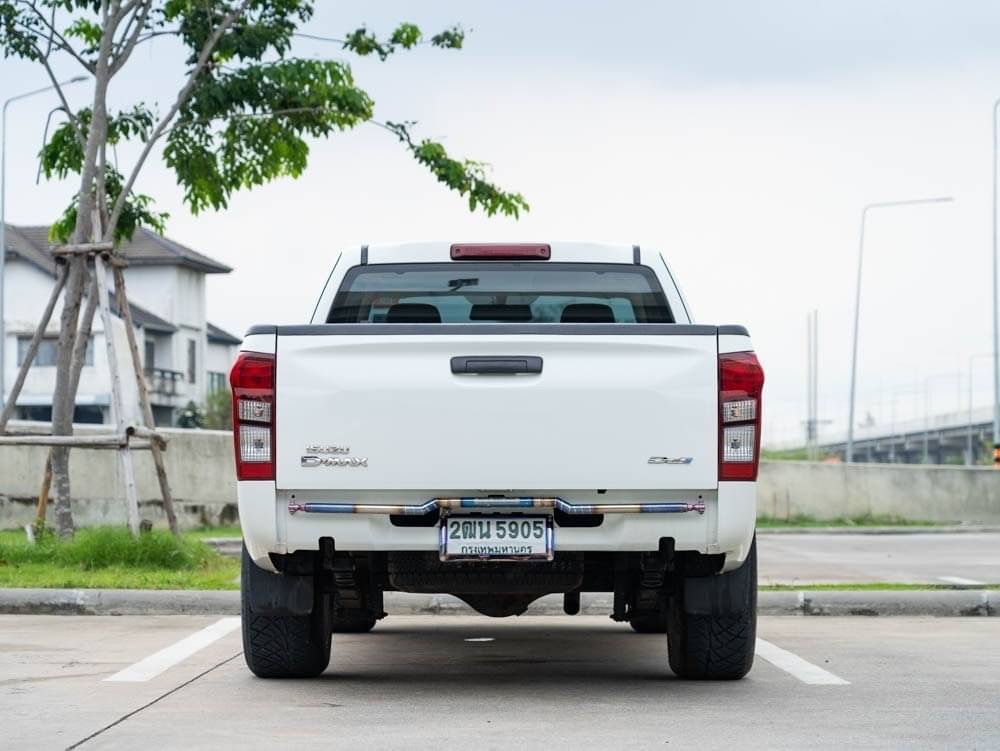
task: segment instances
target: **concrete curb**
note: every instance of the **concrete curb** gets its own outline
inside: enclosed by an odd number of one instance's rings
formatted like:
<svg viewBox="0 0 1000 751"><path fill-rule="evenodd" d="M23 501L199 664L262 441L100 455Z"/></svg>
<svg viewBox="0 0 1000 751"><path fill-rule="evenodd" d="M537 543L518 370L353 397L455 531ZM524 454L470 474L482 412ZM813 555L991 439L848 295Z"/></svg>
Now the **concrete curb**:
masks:
<svg viewBox="0 0 1000 751"><path fill-rule="evenodd" d="M768 591L759 593L759 614L764 615L895 616L1000 616L1000 590L861 591L813 590L809 591ZM239 593L234 591L133 590L28 589L0 589L0 614L106 615L239 615ZM392 592L385 595L385 609L392 615L469 615L475 612L459 599L448 595L424 595ZM588 615L608 615L612 608L612 595L599 593L585 593L581 599L581 613ZM538 600L529 607L527 615L563 615L561 595L549 595Z"/></svg>

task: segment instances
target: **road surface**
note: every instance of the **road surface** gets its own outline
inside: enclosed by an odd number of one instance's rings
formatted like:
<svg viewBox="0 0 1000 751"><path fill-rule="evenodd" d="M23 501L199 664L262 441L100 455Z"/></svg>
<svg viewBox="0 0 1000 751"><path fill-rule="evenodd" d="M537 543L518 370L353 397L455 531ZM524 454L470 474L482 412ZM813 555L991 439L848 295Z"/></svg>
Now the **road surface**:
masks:
<svg viewBox="0 0 1000 751"><path fill-rule="evenodd" d="M35 748L380 748L578 749L641 748L1000 748L1000 618L761 618L756 666L743 682L680 682L669 673L663 635L638 635L604 617L547 616L497 620L474 616L390 616L367 635L335 635L334 661L320 680L265 681L254 678L243 665L237 619L186 616L140 617L0 616L0 723L6 748Z"/></svg>
<svg viewBox="0 0 1000 751"><path fill-rule="evenodd" d="M844 583L881 582L924 584L980 585L1000 583L1000 533L928 533L924 534L759 534L758 539L759 571L761 584Z"/></svg>

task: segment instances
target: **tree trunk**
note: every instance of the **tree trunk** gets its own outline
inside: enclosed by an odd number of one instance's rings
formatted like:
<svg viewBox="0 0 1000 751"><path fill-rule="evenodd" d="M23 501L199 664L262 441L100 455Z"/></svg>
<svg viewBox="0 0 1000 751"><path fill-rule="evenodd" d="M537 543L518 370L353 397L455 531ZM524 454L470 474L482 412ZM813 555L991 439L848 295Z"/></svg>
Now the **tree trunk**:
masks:
<svg viewBox="0 0 1000 751"><path fill-rule="evenodd" d="M100 146L106 142L108 125L106 99L110 76L109 63L114 30L106 27L103 31L94 72L95 84L91 118L84 151L73 243L103 241L102 227L92 225L93 210L99 199L96 193L96 187L104 182L98 178ZM62 314L56 368L56 378L52 410L52 435L71 435L76 392L73 386L73 351L77 336L79 315L86 278L86 255L69 258L69 268ZM69 472L69 449L65 447L54 447L52 453L53 484L55 491L55 511L57 532L62 537L71 537L74 531Z"/></svg>
<svg viewBox="0 0 1000 751"><path fill-rule="evenodd" d="M56 378L52 409L52 435L72 435L72 422L75 404L75 395L72 391L72 355L75 343L85 277L85 257L71 258L62 314L56 366ZM75 529L70 504L69 449L65 447L54 447L52 453L53 484L55 489L55 510L57 531L60 537L71 537Z"/></svg>

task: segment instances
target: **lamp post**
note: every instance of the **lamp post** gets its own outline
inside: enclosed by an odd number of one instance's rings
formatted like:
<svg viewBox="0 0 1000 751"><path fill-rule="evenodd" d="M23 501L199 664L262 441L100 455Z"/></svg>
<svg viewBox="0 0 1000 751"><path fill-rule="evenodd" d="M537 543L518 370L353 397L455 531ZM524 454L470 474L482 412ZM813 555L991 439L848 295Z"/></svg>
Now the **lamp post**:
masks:
<svg viewBox="0 0 1000 751"><path fill-rule="evenodd" d="M993 373L993 468L1000 468L1000 308L998 284L998 229L997 225L998 173L997 167L998 149L998 108L1000 108L1000 99L996 99L993 106L992 129L993 157L992 162L992 249L993 345L992 349Z"/></svg>
<svg viewBox="0 0 1000 751"><path fill-rule="evenodd" d="M6 333L4 319L5 311L4 302L6 242L5 219L5 187L6 167L5 158L7 110L10 104L16 101L55 89L57 85L50 85L11 97L4 101L0 118L0 410L5 406L5 363ZM58 83L59 87L87 80L87 76L81 75Z"/></svg>
<svg viewBox="0 0 1000 751"><path fill-rule="evenodd" d="M864 244L866 220L868 212L873 209L925 204L951 202L953 197L935 197L929 198L904 200L872 203L864 206L861 217L854 322L850 386L849 412L846 454L846 462L852 462L854 450L854 424L858 343L861 287Z"/></svg>

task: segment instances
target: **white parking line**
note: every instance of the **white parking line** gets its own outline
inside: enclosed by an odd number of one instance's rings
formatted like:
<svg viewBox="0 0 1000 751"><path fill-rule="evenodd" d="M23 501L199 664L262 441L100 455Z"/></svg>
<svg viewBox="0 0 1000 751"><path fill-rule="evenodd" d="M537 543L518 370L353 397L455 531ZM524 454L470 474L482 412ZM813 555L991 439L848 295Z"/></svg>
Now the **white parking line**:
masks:
<svg viewBox="0 0 1000 751"><path fill-rule="evenodd" d="M183 639L104 679L111 682L143 682L151 679L240 627L240 617L226 617Z"/></svg>
<svg viewBox="0 0 1000 751"><path fill-rule="evenodd" d="M755 654L782 670L790 674L804 683L812 685L850 685L849 682L807 661L800 657L765 640L758 638L756 641Z"/></svg>
<svg viewBox="0 0 1000 751"><path fill-rule="evenodd" d="M983 585L984 582L963 577L947 576L939 576L938 579L944 582L961 585Z"/></svg>

